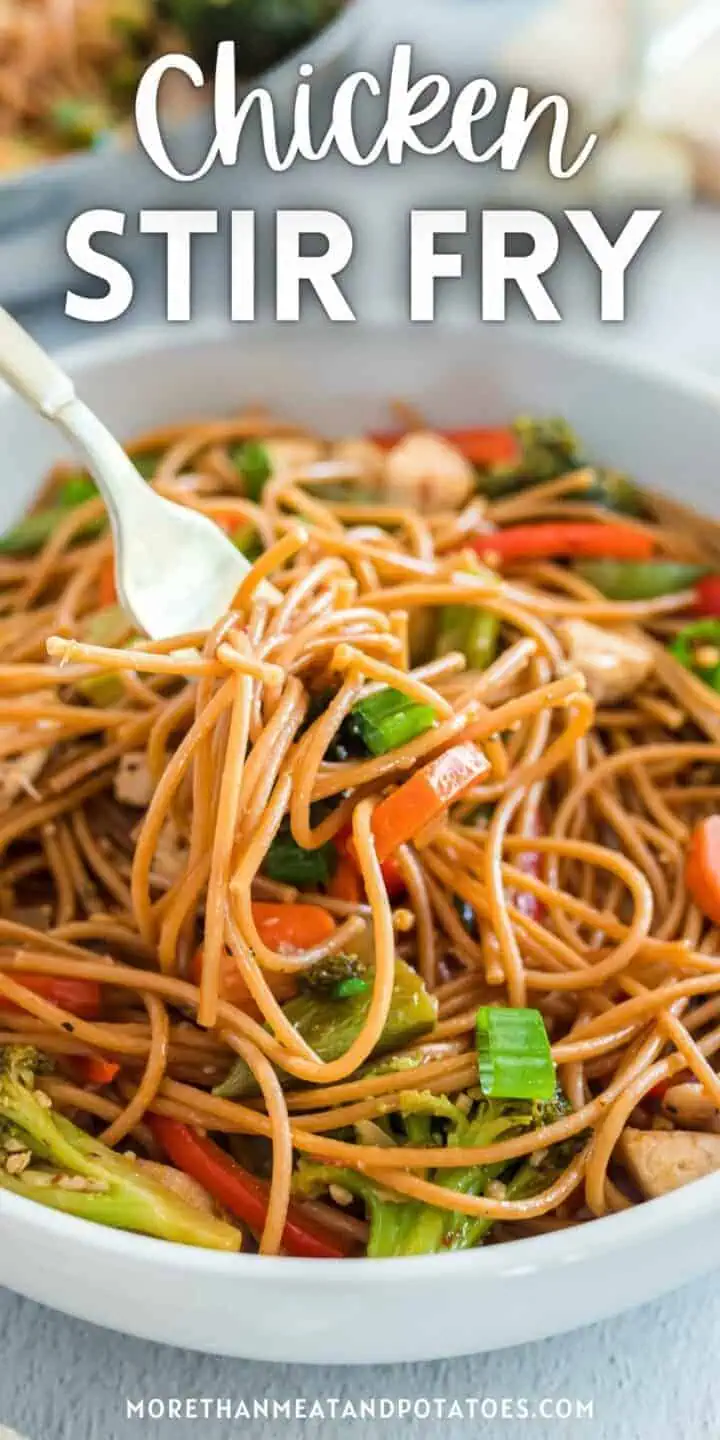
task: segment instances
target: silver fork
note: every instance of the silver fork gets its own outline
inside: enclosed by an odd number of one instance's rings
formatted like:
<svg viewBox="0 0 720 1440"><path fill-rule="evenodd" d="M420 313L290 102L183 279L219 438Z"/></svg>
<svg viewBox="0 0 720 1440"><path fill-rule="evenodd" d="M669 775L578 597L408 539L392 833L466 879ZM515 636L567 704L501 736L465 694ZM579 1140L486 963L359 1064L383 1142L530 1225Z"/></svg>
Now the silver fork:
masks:
<svg viewBox="0 0 720 1440"><path fill-rule="evenodd" d="M0 307L0 375L45 418L63 432L79 448L107 506L115 545L117 591L121 603L136 625L154 640L209 629L231 605L234 594L249 571L249 563L214 522L198 512L161 497L142 479L129 457L96 415L77 397L72 380L6 311ZM272 587L264 586L264 594L272 594Z"/></svg>

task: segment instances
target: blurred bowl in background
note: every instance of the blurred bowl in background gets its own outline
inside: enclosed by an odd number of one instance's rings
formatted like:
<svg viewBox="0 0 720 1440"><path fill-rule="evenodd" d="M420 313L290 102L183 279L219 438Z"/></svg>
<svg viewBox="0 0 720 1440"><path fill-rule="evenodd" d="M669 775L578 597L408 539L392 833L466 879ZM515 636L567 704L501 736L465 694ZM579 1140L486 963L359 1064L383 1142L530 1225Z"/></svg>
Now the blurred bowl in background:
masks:
<svg viewBox="0 0 720 1440"><path fill-rule="evenodd" d="M81 210L112 203L128 210L159 203L160 191L172 190L171 183L158 175L127 129L110 136L103 146L78 152L0 178L0 303L14 307L34 302L66 286L71 269L65 254L64 243L67 226ZM349 52L360 31L361 11L367 0L347 0L339 14L304 46L286 57L262 75L242 83L248 88L260 84L269 87L279 107L291 99L301 63L312 63L316 75L330 77ZM196 149L206 116L198 113L170 126L175 160Z"/></svg>

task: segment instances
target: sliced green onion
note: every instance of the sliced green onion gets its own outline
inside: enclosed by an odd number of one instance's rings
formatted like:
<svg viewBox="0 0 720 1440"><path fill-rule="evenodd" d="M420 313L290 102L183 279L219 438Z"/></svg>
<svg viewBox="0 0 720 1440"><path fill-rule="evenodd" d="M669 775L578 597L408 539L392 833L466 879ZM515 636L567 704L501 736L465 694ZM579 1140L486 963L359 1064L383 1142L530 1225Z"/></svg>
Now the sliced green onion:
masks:
<svg viewBox="0 0 720 1440"><path fill-rule="evenodd" d="M266 857L262 868L265 875L278 882L300 887L328 883L336 862L335 847L329 844L314 850L306 850L297 845L292 837L283 835L274 840Z"/></svg>
<svg viewBox="0 0 720 1440"><path fill-rule="evenodd" d="M432 707L412 700L396 689L385 687L357 703L351 711L353 725L372 754L378 756L400 747L432 728L435 722L435 714Z"/></svg>
<svg viewBox="0 0 720 1440"><path fill-rule="evenodd" d="M716 692L720 692L720 618L708 617L691 623L682 629L669 645L669 651L682 665Z"/></svg>
<svg viewBox="0 0 720 1440"><path fill-rule="evenodd" d="M481 1087L485 1095L492 1098L550 1100L555 1092L555 1069L548 1037L542 1015L537 1009L486 1007L478 1009L476 1020L477 1063Z"/></svg>
<svg viewBox="0 0 720 1440"><path fill-rule="evenodd" d="M57 494L58 503L65 508L73 508L97 496L99 492L93 480L87 475L82 472L78 472L69 477L60 487Z"/></svg>
<svg viewBox="0 0 720 1440"><path fill-rule="evenodd" d="M247 497L257 503L261 500L263 489L272 473L272 466L265 446L256 441L249 441L244 444L233 448L231 452L231 459L244 483L244 490Z"/></svg>
<svg viewBox="0 0 720 1440"><path fill-rule="evenodd" d="M333 997L339 999L349 998L355 995L363 993L368 990L369 986L367 981L359 976L351 976L338 982L334 988L333 993Z"/></svg>

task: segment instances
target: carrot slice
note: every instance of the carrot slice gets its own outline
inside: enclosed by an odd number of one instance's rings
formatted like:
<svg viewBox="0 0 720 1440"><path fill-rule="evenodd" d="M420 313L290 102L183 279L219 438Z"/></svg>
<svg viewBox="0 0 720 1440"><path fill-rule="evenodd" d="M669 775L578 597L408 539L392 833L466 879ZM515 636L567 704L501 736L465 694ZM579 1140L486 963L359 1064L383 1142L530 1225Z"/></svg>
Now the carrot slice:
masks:
<svg viewBox="0 0 720 1440"><path fill-rule="evenodd" d="M694 901L705 915L716 925L720 925L720 815L714 815L699 822L692 832L687 853L685 875L687 887Z"/></svg>
<svg viewBox="0 0 720 1440"><path fill-rule="evenodd" d="M291 952L309 949L328 940L337 928L332 916L318 905L262 902L257 901L252 904L253 917L261 938L268 947L277 950ZM220 990L222 997L246 1010L253 1004L248 988L232 956L224 953L221 964ZM277 999L286 1000L295 995L296 987L293 976L280 973L267 973L265 978ZM191 978L198 987L202 980L203 950L201 946L196 952L191 963Z"/></svg>
<svg viewBox="0 0 720 1440"><path fill-rule="evenodd" d="M340 854L334 874L328 887L328 893L333 898L353 904L360 904L364 902L364 890L360 873L356 864L349 855Z"/></svg>
<svg viewBox="0 0 720 1440"><path fill-rule="evenodd" d="M104 561L99 575L98 588L99 608L105 608L117 603L117 596L115 580L115 567L114 556L110 555Z"/></svg>
<svg viewBox="0 0 720 1440"><path fill-rule="evenodd" d="M276 949L301 950L309 949L329 939L336 927L331 915L317 904L257 902L253 903L252 910L254 921L263 942L270 948Z"/></svg>
<svg viewBox="0 0 720 1440"><path fill-rule="evenodd" d="M399 845L411 839L469 788L487 774L490 765L482 751L472 743L461 743L450 748L435 758L378 805L374 811L372 824L377 856L381 863L385 862Z"/></svg>

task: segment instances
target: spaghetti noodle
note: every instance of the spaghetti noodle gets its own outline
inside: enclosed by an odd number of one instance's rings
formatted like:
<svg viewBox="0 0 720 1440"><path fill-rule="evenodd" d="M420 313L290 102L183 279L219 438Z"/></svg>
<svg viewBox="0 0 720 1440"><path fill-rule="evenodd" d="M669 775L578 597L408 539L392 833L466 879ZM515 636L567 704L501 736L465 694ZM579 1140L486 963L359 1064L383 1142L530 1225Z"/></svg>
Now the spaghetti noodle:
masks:
<svg viewBox="0 0 720 1440"><path fill-rule="evenodd" d="M229 614L209 633L153 643L137 635L113 598L111 540L89 478L55 469L34 512L1 542L0 580L0 1045L12 1060L23 1046L43 1055L34 1093L100 1144L169 1161L201 1183L261 1254L394 1255L468 1246L587 1222L678 1184L672 1141L719 1129L720 971L710 825L720 799L720 645L720 622L707 610L698 636L699 577L716 568L712 533L663 525L652 498L576 461L551 425L461 436L423 432L330 444L255 412L234 420L159 430L131 448L159 492L211 515L254 562ZM479 1011L540 1012L558 1082L555 1092L482 1088L475 1034ZM0 1084L0 1185L59 1204L45 1153L4 1118ZM92 1215L82 1181L63 1189L62 1205Z"/></svg>

